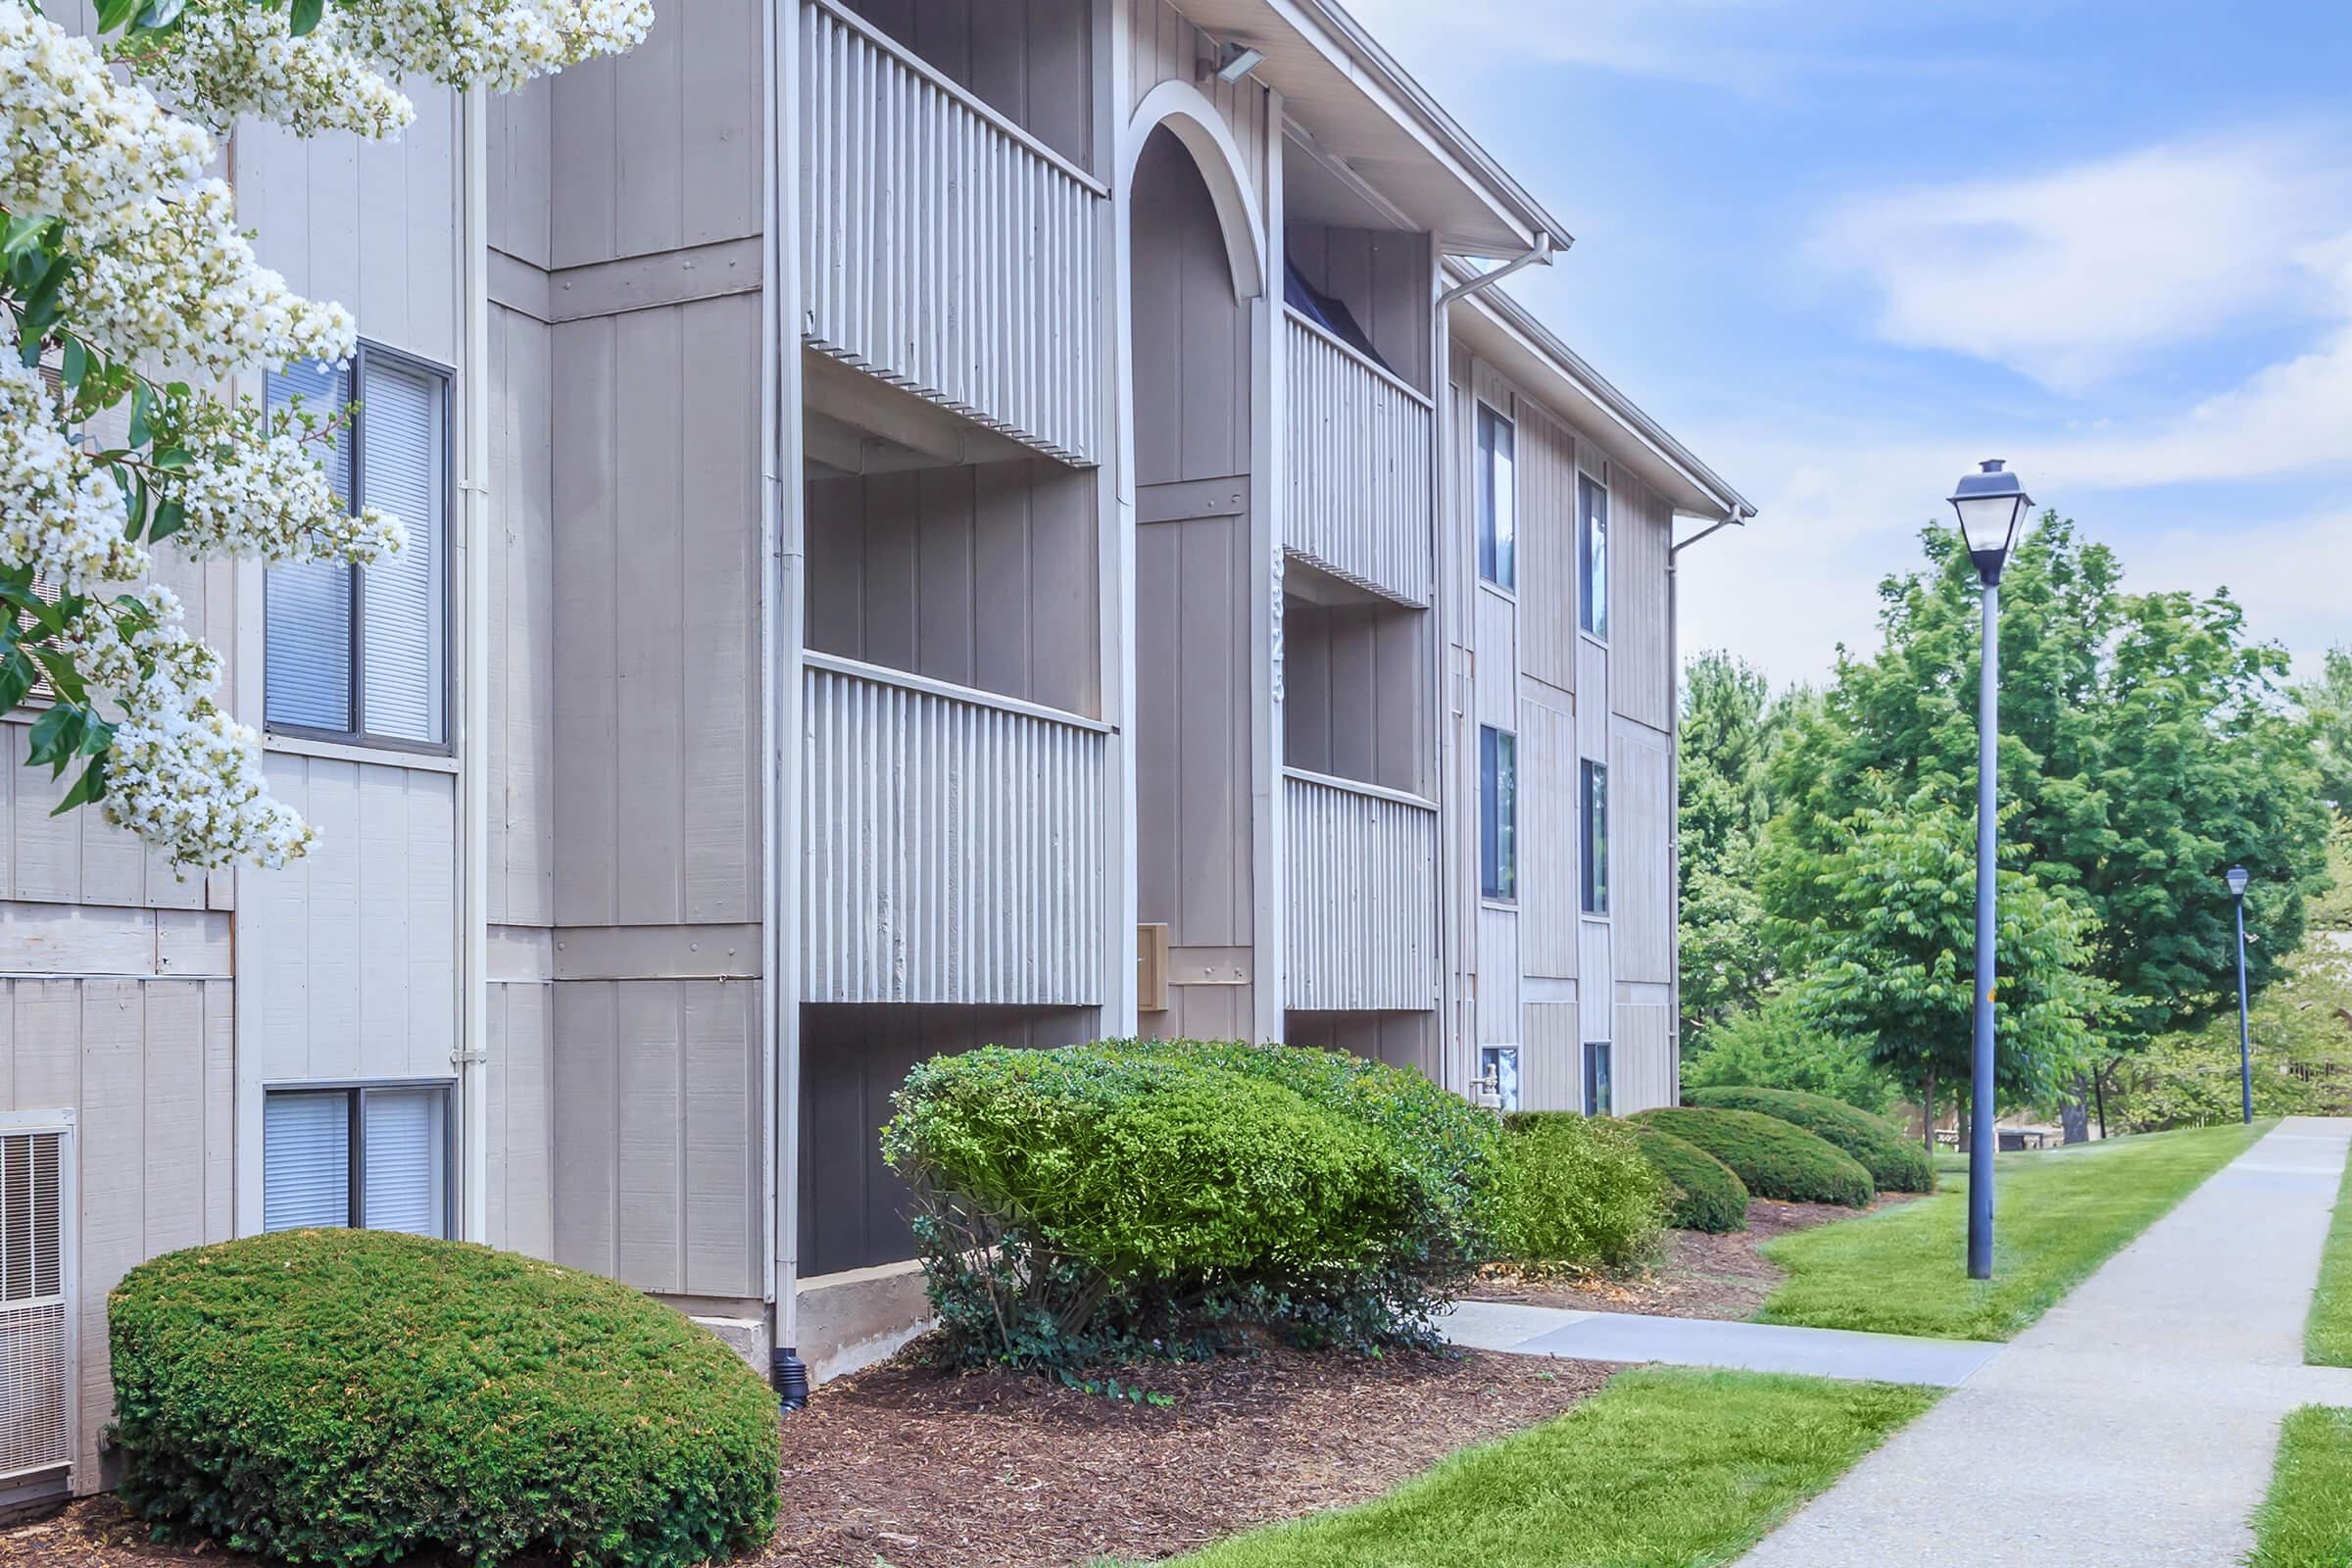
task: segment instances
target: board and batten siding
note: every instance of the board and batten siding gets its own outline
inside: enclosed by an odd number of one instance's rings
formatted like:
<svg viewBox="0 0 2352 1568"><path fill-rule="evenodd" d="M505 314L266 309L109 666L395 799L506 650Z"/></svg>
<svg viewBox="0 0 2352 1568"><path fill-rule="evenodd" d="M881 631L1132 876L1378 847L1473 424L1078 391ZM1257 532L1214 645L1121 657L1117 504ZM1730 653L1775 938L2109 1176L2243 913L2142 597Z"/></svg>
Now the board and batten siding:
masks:
<svg viewBox="0 0 2352 1568"><path fill-rule="evenodd" d="M555 1257L554 1213L554 988L545 982L491 983L487 988L487 1057L484 1081L488 1103L488 1146L486 1151L487 1245L551 1260Z"/></svg>
<svg viewBox="0 0 2352 1568"><path fill-rule="evenodd" d="M1572 700L1533 681L1524 681L1518 753L1520 776L1519 862L1525 974L1544 978L1570 978L1578 973L1578 932L1580 921L1580 784Z"/></svg>
<svg viewBox="0 0 2352 1568"><path fill-rule="evenodd" d="M1530 1110L1581 1110L1583 1106L1582 1035L1580 1031L1580 1004L1574 1000L1531 1003L1526 1006L1520 1072L1522 1106Z"/></svg>
<svg viewBox="0 0 2352 1568"><path fill-rule="evenodd" d="M556 751L553 579L554 528L552 329L526 314L493 305L489 311L490 440L488 673L488 741L482 761L488 770L487 920L494 925L551 925L555 916Z"/></svg>
<svg viewBox="0 0 2352 1568"><path fill-rule="evenodd" d="M222 945L214 977L0 978L0 1111L74 1110L75 1212L68 1216L75 1251L76 1420L74 1490L87 1494L101 1486L98 1437L113 1411L106 1298L129 1267L161 1253L228 1239L233 1233L234 1002Z"/></svg>
<svg viewBox="0 0 2352 1568"><path fill-rule="evenodd" d="M1243 159L1239 176L1249 182L1261 213L1267 209L1266 175L1269 142L1280 130L1272 122L1267 89L1251 76L1231 84L1200 71L1200 63L1215 51L1210 39L1166 0L1110 0L1128 7L1129 99L1125 112L1132 114L1154 87L1165 81L1179 81L1199 87L1223 119Z"/></svg>
<svg viewBox="0 0 2352 1568"><path fill-rule="evenodd" d="M1610 707L1613 711L1662 734L1673 728L1676 682L1670 643L1669 573L1673 516L1659 496L1618 465L1612 465L1610 597L1611 635Z"/></svg>
<svg viewBox="0 0 2352 1568"><path fill-rule="evenodd" d="M1613 1111L1621 1115L1679 1102L1672 1008L1662 1004L1632 1004L1622 1002L1617 1004L1612 1060Z"/></svg>
<svg viewBox="0 0 2352 1568"><path fill-rule="evenodd" d="M1615 941L1615 977L1619 982L1664 985L1673 981L1676 892L1672 856L1673 817L1671 737L1620 719L1613 729L1610 769L1610 889Z"/></svg>

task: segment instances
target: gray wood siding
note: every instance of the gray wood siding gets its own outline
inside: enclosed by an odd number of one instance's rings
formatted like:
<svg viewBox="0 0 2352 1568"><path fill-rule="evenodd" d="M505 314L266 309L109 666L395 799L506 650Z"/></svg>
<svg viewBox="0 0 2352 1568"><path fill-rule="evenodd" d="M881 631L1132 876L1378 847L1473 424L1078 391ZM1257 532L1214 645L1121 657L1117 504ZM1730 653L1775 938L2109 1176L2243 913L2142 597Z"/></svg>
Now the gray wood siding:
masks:
<svg viewBox="0 0 2352 1568"><path fill-rule="evenodd" d="M815 480L806 486L807 642L809 648L1092 716L1100 716L1099 534L1096 477L1041 459Z"/></svg>
<svg viewBox="0 0 2352 1568"><path fill-rule="evenodd" d="M914 1005L810 1005L802 1007L803 1070L799 1260L802 1278L903 1259L914 1253L904 1216L907 1188L882 1163L877 1133L893 1113L889 1100L917 1061L992 1044L1025 1049L1050 1048L1092 1039L1100 1024L1093 1008L1033 1009Z"/></svg>
<svg viewBox="0 0 2352 1568"><path fill-rule="evenodd" d="M1139 161L1134 188L1133 385L1138 497L1135 741L1138 919L1171 925L1171 1007L1145 1020L1153 1032L1224 1038L1252 1036L1254 913L1252 865L1250 595L1260 578L1246 509L1251 434L1249 314L1235 298L1215 208L1192 157L1170 133L1155 131Z"/></svg>
<svg viewBox="0 0 2352 1568"><path fill-rule="evenodd" d="M1346 304L1388 369L1425 393L1429 390L1433 277L1429 236L1415 232L1346 228L1295 220L1285 224L1285 255L1316 288Z"/></svg>
<svg viewBox="0 0 2352 1568"><path fill-rule="evenodd" d="M1213 50L1205 35L1166 0L1110 0L1129 7L1129 113L1160 82L1174 80L1199 85L1224 120L1245 162L1239 175L1253 190L1263 212L1267 193L1264 186L1269 136L1279 132L1270 123L1267 90L1252 77L1232 85L1209 76L1203 81L1198 64Z"/></svg>
<svg viewBox="0 0 2352 1568"><path fill-rule="evenodd" d="M1620 1115L1678 1102L1672 1010L1669 1006L1619 1004L1616 1008L1616 1030L1612 1054L1613 1111Z"/></svg>
<svg viewBox="0 0 2352 1568"><path fill-rule="evenodd" d="M319 829L320 841L310 855L281 870L246 876L238 933L239 983L248 1014L244 1034L247 1081L451 1076L457 1017L455 896L455 777L447 772L271 754L264 765L271 791Z"/></svg>
<svg viewBox="0 0 2352 1568"><path fill-rule="evenodd" d="M553 205L550 255L552 266L561 269L758 235L761 222L761 28L760 9L750 0L670 0L660 6L646 43L617 60L596 60L564 72L552 85Z"/></svg>
<svg viewBox="0 0 2352 1568"><path fill-rule="evenodd" d="M1671 837L1672 826L1671 740L1666 735L1619 720L1612 736L1610 778L1610 883L1617 981L1666 985L1674 978L1673 933L1676 914Z"/></svg>
<svg viewBox="0 0 2352 1568"><path fill-rule="evenodd" d="M240 221L258 231L257 252L299 294L337 301L354 313L361 336L450 367L456 363L461 326L459 241L459 101L456 93L414 77L404 87L416 106L416 121L396 140L374 143L344 134L302 140L270 123L247 119L237 125L232 160Z"/></svg>
<svg viewBox="0 0 2352 1568"><path fill-rule="evenodd" d="M1522 666L1525 673L1563 691L1576 691L1579 637L1579 548L1576 514L1576 439L1569 429L1533 400L1514 399L1520 416L1516 428L1516 476L1518 487L1518 555L1524 615Z"/></svg>
<svg viewBox="0 0 2352 1568"><path fill-rule="evenodd" d="M489 984L487 989L486 1093L488 1101L487 1186L487 1245L551 1260L555 1255L553 1172L553 987L544 983Z"/></svg>
<svg viewBox="0 0 2352 1568"><path fill-rule="evenodd" d="M1530 1003L1525 1009L1525 1038L1522 1045L1520 1070L1522 1107L1529 1110L1581 1110L1583 1106L1582 1038L1577 1001Z"/></svg>
<svg viewBox="0 0 2352 1568"><path fill-rule="evenodd" d="M1317 605L1294 598L1287 603L1283 620L1285 760L1289 765L1416 793L1428 791L1433 770L1428 653L1422 643L1432 625L1429 612L1356 605Z"/></svg>
<svg viewBox="0 0 2352 1568"><path fill-rule="evenodd" d="M545 271L552 264L552 113L556 78L542 78L516 91L487 94L487 199L490 246Z"/></svg>
<svg viewBox="0 0 2352 1568"><path fill-rule="evenodd" d="M553 496L555 907L560 924L745 922L758 914L760 865L758 691L758 296L748 294L564 323L553 330L556 440Z"/></svg>
<svg viewBox="0 0 2352 1568"><path fill-rule="evenodd" d="M1675 679L1670 646L1668 570L1672 515L1656 494L1616 466L1611 500L1611 666L1610 709L1655 731L1667 731L1674 722Z"/></svg>
<svg viewBox="0 0 2352 1568"><path fill-rule="evenodd" d="M552 1120L555 1147L553 1223L556 1259L657 1293L732 1298L759 1297L762 1288L762 1171L758 985L732 980L559 981L553 988L555 1078Z"/></svg>
<svg viewBox="0 0 2352 1568"><path fill-rule="evenodd" d="M1285 1017L1285 1042L1291 1045L1330 1051L1343 1051L1393 1066L1411 1068L1434 1080L1440 1073L1439 1013L1416 1009L1412 1011L1290 1012Z"/></svg>
<svg viewBox="0 0 2352 1568"><path fill-rule="evenodd" d="M77 1246L77 1491L96 1491L100 1483L98 1435L113 1412L106 1298L129 1267L164 1252L228 1239L231 1234L234 1082L233 995L226 979L0 979L0 1110L74 1110L77 1210L71 1218Z"/></svg>
<svg viewBox="0 0 2352 1568"><path fill-rule="evenodd" d="M556 728L555 724L552 372L550 328L521 313L494 307L490 311L490 512L488 649L488 844L487 919L494 924L552 925L555 916Z"/></svg>
<svg viewBox="0 0 2352 1568"><path fill-rule="evenodd" d="M993 108L1081 167L1093 167L1092 107L1094 99L1092 0L856 0L851 8Z"/></svg>
<svg viewBox="0 0 2352 1568"><path fill-rule="evenodd" d="M1580 882L1580 783L1572 699L1529 681L1521 704L1519 864L1524 929L1522 960L1527 975L1565 979L1577 975Z"/></svg>

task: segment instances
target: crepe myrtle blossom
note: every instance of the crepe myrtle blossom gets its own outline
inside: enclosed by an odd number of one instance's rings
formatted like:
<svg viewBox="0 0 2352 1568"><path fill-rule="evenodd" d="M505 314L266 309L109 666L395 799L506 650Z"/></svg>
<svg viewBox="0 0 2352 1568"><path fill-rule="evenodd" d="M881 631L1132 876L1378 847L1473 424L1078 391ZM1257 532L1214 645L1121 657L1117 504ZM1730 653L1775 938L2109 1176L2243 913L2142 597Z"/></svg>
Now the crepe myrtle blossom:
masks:
<svg viewBox="0 0 2352 1568"><path fill-rule="evenodd" d="M315 833L266 790L258 737L213 703L221 661L186 629L179 601L159 585L107 599L108 585L145 581L158 540L184 556L373 562L403 547L399 520L337 497L318 460L345 414L325 421L150 377L167 372L218 387L301 360L342 364L355 352L357 324L339 305L303 298L258 260L227 184L203 176L218 155L214 134L243 121L271 121L300 137L336 132L389 139L416 117L402 77L502 90L643 41L654 20L650 0L98 0L97 42L59 26L34 0L0 0L0 709L15 705L45 674L53 698L29 730L28 757L58 770L84 761L67 804L91 804L185 870L243 860L277 866L309 850Z"/></svg>

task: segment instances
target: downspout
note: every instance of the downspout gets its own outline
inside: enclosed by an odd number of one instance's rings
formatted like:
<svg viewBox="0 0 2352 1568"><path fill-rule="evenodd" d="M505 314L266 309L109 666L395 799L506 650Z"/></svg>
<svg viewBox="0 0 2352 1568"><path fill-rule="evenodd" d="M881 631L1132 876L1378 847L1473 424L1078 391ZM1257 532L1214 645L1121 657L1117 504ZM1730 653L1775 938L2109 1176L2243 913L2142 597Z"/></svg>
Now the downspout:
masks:
<svg viewBox="0 0 2352 1568"><path fill-rule="evenodd" d="M1679 643L1679 558L1682 552L1728 526L1742 525L1749 513L1736 502L1726 516L1683 541L1670 544L1667 559L1667 631L1669 667L1674 685L1669 704L1673 743L1669 751L1669 833L1671 885L1676 889L1670 932L1670 1020L1676 1103L1680 1103L1683 1038L1680 905L1680 769L1681 662Z"/></svg>
<svg viewBox="0 0 2352 1568"><path fill-rule="evenodd" d="M760 621L766 813L762 832L762 1081L769 1089L761 1114L768 1164L769 1288L774 1302L770 1375L782 1412L798 1411L808 1399L808 1370L797 1350L800 1059L798 937L801 786L802 532L800 508L784 486L799 483L801 409L799 333L792 327L799 302L798 247L782 229L799 215L782 200L783 181L797 178L797 143L780 96L791 71L798 28L778 25L780 5L761 6L762 103L766 172L762 190L760 546L762 581Z"/></svg>
<svg viewBox="0 0 2352 1568"><path fill-rule="evenodd" d="M1539 232L1531 249L1524 254L1448 289L1439 297L1438 308L1441 312L1457 300L1495 285L1523 268L1533 265L1549 265L1553 255L1553 243L1549 232Z"/></svg>
<svg viewBox="0 0 2352 1568"><path fill-rule="evenodd" d="M465 424L461 487L464 550L464 610L461 706L462 994L460 1048L463 1168L461 1236L487 1244L488 1177L487 1034L488 712L489 415L487 166L487 91L475 84L462 97L462 184L465 310L460 379Z"/></svg>

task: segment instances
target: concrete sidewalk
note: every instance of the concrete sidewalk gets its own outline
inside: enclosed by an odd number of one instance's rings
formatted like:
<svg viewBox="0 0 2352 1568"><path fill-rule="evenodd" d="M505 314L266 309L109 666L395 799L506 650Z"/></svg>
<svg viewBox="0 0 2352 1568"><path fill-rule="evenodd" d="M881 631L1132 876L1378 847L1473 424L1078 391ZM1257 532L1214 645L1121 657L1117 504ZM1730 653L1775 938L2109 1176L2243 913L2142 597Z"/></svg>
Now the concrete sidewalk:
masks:
<svg viewBox="0 0 2352 1568"><path fill-rule="evenodd" d="M1642 1314L1556 1309L1516 1303L1463 1301L1438 1324L1449 1343L1471 1348L1605 1362L1654 1362L1950 1387L1959 1385L2004 1347L1996 1344Z"/></svg>
<svg viewBox="0 0 2352 1568"><path fill-rule="evenodd" d="M2296 1405L2352 1398L2352 1375L2302 1365L2302 1330L2352 1130L2352 1121L2292 1117L2213 1177L1923 1416L1741 1559L1742 1568L1875 1568L1922 1562L2028 1563L2037 1568L2229 1568L2252 1546L2249 1517L2267 1492L2280 1418Z"/></svg>

